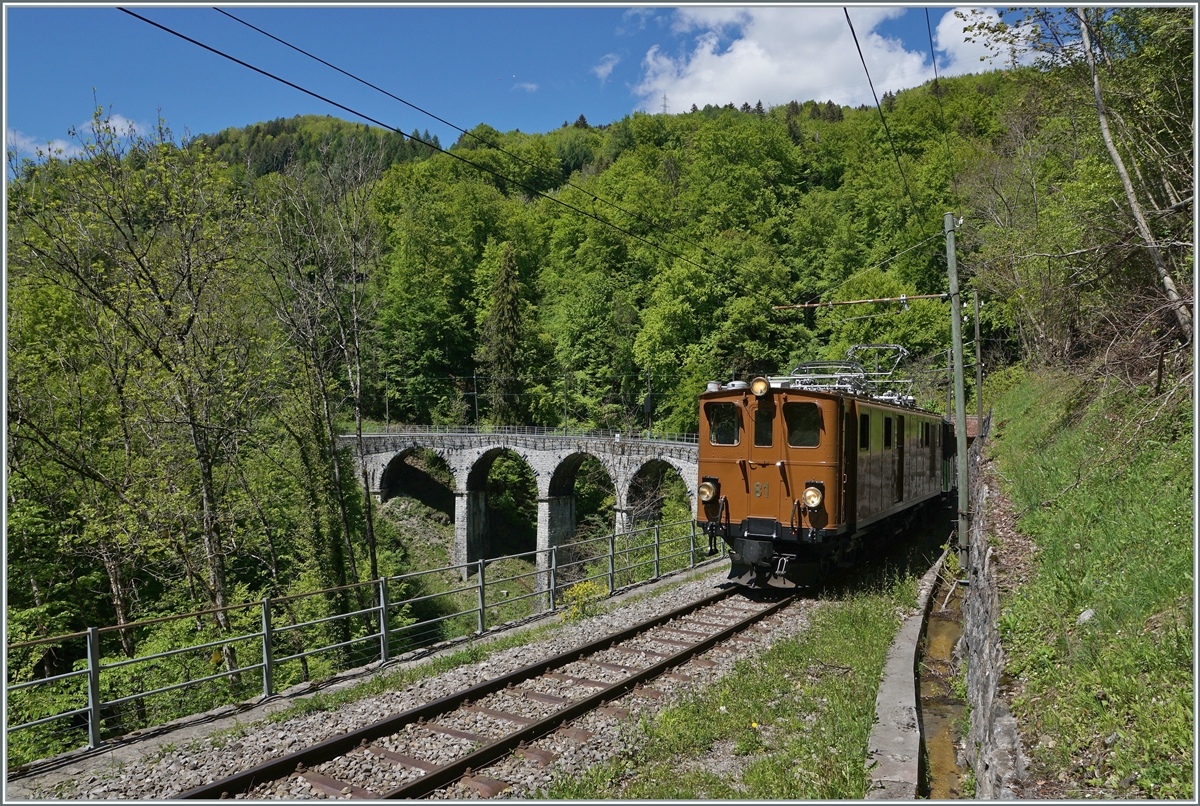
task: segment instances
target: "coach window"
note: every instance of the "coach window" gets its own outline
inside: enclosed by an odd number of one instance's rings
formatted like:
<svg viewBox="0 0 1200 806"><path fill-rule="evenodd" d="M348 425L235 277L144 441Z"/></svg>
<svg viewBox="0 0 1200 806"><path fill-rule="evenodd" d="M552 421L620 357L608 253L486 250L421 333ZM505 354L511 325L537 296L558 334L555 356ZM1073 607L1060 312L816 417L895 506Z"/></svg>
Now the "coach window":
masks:
<svg viewBox="0 0 1200 806"><path fill-rule="evenodd" d="M869 413L861 413L859 420L859 447L860 451L870 450L870 417Z"/></svg>
<svg viewBox="0 0 1200 806"><path fill-rule="evenodd" d="M783 405L784 415L787 427L788 439L788 445L792 447L817 447L820 442L820 434L823 424L820 408L816 403L808 402L790 402Z"/></svg>
<svg viewBox="0 0 1200 806"><path fill-rule="evenodd" d="M884 424L883 447L886 448L892 448L893 418L889 417L884 417Z"/></svg>
<svg viewBox="0 0 1200 806"><path fill-rule="evenodd" d="M741 422L737 406L733 403L708 403L705 407L710 429L710 443L716 445L737 445L740 441L740 432Z"/></svg>

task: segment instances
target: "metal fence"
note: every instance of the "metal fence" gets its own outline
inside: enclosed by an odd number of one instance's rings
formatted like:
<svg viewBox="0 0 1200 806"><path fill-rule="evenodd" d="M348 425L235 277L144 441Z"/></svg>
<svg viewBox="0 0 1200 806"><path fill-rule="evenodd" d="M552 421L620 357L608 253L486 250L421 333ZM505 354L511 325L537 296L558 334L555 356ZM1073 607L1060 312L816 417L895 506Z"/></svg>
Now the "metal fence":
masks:
<svg viewBox="0 0 1200 806"><path fill-rule="evenodd" d="M449 425L363 424L363 435L398 434L466 434L568 437L612 441L618 437L643 442L659 442L698 444L698 433L675 433L627 430L593 430L573 428L526 426ZM353 438L354 434L343 434L343 439Z"/></svg>
<svg viewBox="0 0 1200 806"><path fill-rule="evenodd" d="M561 607L564 592L580 582L601 581L608 594L704 562L713 548L724 558L724 544L700 546L696 521L682 521L584 540L530 552L406 574L348 586L119 625L11 644L6 647L9 671L23 656L25 671L38 667L28 659L47 650L78 657L72 670L7 685L10 763L39 759L37 748L98 747L108 738L257 696L270 697L280 688L374 662L385 663L402 654ZM12 733L41 733L24 748L14 754ZM160 652L128 657L135 640ZM489 567L511 574L489 574Z"/></svg>

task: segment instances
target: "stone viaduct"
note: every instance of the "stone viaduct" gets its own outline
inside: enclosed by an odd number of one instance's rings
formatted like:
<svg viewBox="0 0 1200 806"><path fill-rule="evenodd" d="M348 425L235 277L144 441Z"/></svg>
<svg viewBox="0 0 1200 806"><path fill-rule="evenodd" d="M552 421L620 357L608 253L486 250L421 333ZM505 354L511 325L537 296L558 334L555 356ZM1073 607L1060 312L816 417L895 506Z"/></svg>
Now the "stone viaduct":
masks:
<svg viewBox="0 0 1200 806"><path fill-rule="evenodd" d="M364 452L372 494L382 501L389 495L396 466L409 454L418 449L428 449L445 460L454 476L454 564L465 564L486 557L487 512L485 484L493 462L505 450L513 452L527 464L536 476L538 508L536 547L540 553L573 537L576 526L574 485L577 471L588 456L596 458L606 470L615 487L615 532L620 533L630 530L630 486L640 470L653 463L664 463L674 468L685 482L693 509L698 487L698 448L695 435L675 435L664 437L640 437L614 432L591 432L529 427L482 427L392 426L386 434L364 434ZM355 449L356 437L343 435L340 445ZM545 554L539 554L539 568L547 562Z"/></svg>

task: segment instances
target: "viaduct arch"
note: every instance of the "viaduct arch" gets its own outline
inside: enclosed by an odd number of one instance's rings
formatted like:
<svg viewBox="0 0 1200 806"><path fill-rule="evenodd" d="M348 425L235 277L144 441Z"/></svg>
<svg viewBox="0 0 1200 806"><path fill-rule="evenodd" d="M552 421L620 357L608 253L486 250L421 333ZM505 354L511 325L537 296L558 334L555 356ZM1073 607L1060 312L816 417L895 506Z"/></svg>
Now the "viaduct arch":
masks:
<svg viewBox="0 0 1200 806"><path fill-rule="evenodd" d="M445 461L454 478L454 564L465 564L486 557L487 506L485 489L488 472L499 453L508 450L521 457L536 477L538 506L536 546L540 553L569 539L577 528L574 486L577 472L586 458L593 457L602 465L612 481L615 493L614 529L618 534L631 529L631 486L636 475L646 465L660 461L676 470L686 485L690 504L694 509L698 484L698 450L694 434L670 438L638 438L611 432L565 433L553 429L515 428L440 430L435 427L407 427L401 432L364 435L364 451L371 494L382 499L392 462L417 449L429 449ZM355 437L341 437L341 446L356 449ZM539 554L539 570L545 571L546 555Z"/></svg>

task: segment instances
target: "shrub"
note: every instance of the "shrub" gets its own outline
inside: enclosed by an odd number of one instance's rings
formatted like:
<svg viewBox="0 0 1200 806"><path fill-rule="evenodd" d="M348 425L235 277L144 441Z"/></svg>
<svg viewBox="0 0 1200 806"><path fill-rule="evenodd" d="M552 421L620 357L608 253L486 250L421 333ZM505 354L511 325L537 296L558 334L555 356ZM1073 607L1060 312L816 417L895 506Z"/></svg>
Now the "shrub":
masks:
<svg viewBox="0 0 1200 806"><path fill-rule="evenodd" d="M564 600L567 606L564 617L567 621L577 621L596 615L600 609L600 602L608 596L609 592L606 585L595 580L589 580L573 585L564 592Z"/></svg>

